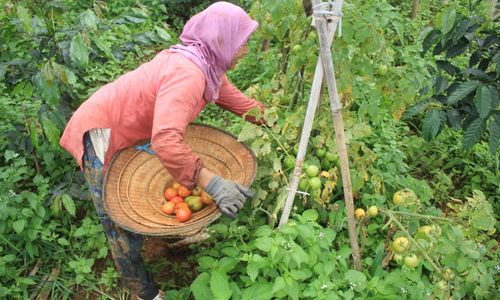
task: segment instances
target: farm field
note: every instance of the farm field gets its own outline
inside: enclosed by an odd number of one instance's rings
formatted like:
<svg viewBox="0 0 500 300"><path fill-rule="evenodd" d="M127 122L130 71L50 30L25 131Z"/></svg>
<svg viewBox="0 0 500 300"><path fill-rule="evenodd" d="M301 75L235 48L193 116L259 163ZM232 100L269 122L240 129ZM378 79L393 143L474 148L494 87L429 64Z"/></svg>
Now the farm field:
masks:
<svg viewBox="0 0 500 300"><path fill-rule="evenodd" d="M233 220L224 216L208 226L209 239L180 248L172 248L169 239L147 236L143 251L147 267L167 299L253 299L500 299L499 213L500 209L500 30L498 1L362 0L343 1L341 30L336 34L332 48L338 94L341 102L353 194L361 268L354 269L340 165L327 90L324 86L307 150L298 190L288 222L278 227L293 172L319 50L318 35L300 0L236 0L260 25L249 41L249 52L227 76L243 93L265 104L264 124L257 126L214 105L208 105L196 121L229 131L254 151L259 169L251 188L255 194ZM153 58L157 52L179 43L179 35L186 20L215 1L175 0L72 1L68 0L2 0L0 10L0 299L134 299L122 284L82 173L72 157L58 143L71 114L97 89ZM412 11L413 3L418 3L418 10Z"/></svg>

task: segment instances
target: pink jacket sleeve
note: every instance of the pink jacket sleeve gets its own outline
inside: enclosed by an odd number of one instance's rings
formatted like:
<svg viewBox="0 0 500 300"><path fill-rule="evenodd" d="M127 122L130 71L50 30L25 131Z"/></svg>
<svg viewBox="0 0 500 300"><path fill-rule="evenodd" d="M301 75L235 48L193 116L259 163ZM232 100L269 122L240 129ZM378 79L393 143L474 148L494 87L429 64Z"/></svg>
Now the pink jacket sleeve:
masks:
<svg viewBox="0 0 500 300"><path fill-rule="evenodd" d="M200 171L203 166L200 157L193 153L190 147L184 143L183 139L188 125L195 118L198 113L199 101L203 101L204 78L200 72L184 72L187 70L183 70L168 78L163 79L157 93L154 114L151 143L154 150L158 158L176 180L190 189L194 188Z"/></svg>
<svg viewBox="0 0 500 300"><path fill-rule="evenodd" d="M215 103L221 107L241 116L247 112L251 109L257 106L261 109L261 113L265 110L265 106L260 102L245 96L242 92L229 82L228 78L224 75L221 86L219 92L219 99ZM260 125L265 121L261 120L257 120L251 116L246 116L246 120L256 124Z"/></svg>

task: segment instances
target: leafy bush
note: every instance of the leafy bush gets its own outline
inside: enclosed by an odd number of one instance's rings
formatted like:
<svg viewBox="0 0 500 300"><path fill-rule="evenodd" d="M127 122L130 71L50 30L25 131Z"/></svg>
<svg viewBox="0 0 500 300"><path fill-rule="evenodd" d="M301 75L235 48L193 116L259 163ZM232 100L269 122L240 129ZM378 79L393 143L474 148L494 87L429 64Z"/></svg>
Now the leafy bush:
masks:
<svg viewBox="0 0 500 300"><path fill-rule="evenodd" d="M500 143L499 81L500 75L500 41L498 35L498 24L491 24L483 18L473 14L474 10L465 15L452 6L441 15L441 28L434 28L428 32L423 42L423 55L432 48L432 52L437 68L432 67L431 71L433 75L432 85L426 86L423 91L423 100L412 108L405 112L405 118L409 118L425 110L425 117L422 124L422 132L425 139L429 141L435 137L442 130L444 126L448 126L456 130L463 129L463 147L468 150L475 144L481 141L486 132L489 132L489 147L492 154L496 152Z"/></svg>

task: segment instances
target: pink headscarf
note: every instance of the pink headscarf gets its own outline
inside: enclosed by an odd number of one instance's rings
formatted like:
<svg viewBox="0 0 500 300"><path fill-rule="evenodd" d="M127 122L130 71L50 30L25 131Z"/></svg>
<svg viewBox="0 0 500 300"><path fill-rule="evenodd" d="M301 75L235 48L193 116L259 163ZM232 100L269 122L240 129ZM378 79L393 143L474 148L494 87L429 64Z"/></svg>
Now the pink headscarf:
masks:
<svg viewBox="0 0 500 300"><path fill-rule="evenodd" d="M216 2L201 12L192 17L185 25L180 38L183 44L178 44L171 47L170 51L182 54L199 66L205 75L205 86L204 97L206 101L212 102L218 99L219 95L219 90L222 77L229 68L234 56L247 42L251 35L258 26L258 22L250 18L246 12L238 6L227 2Z"/></svg>

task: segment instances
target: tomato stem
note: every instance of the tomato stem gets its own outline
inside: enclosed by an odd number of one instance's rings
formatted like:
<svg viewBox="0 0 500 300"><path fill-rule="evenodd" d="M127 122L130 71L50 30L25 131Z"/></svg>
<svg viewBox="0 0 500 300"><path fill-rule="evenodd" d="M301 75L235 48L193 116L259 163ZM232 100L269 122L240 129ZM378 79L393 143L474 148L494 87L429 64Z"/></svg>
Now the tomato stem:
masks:
<svg viewBox="0 0 500 300"><path fill-rule="evenodd" d="M381 212L387 213L389 211L394 214L397 215L409 216L418 218L431 219L439 220L449 222L453 222L455 221L447 218L425 215L415 213L407 212L396 211L381 209Z"/></svg>

